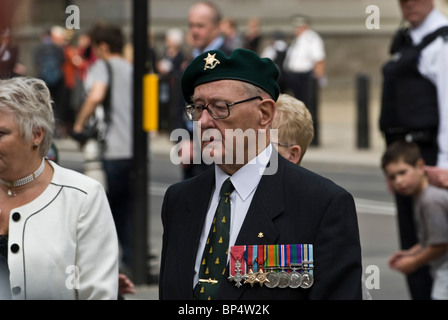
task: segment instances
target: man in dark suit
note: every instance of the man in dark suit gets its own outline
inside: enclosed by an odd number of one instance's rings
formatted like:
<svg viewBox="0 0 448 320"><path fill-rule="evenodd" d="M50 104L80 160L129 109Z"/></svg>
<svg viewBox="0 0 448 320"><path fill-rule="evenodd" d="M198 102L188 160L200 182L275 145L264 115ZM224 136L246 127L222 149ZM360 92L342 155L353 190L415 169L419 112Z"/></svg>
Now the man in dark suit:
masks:
<svg viewBox="0 0 448 320"><path fill-rule="evenodd" d="M216 165L201 174L171 186L166 192L162 209L162 220L164 229L159 288L159 299L361 299L361 253L356 213L353 198L349 193L329 180L291 163L279 155L270 143L271 135L275 135L275 130L270 130L275 111L275 102L279 96L278 71L273 62L246 49L237 49L229 57L220 51L209 51L197 57L186 69L181 82L184 98L191 104L186 107L187 116L199 126L200 140L203 156ZM314 281L309 287L292 288L279 285L274 288L258 278L256 286L247 282L252 271L235 265L234 246L243 246L247 250L273 244L277 248L283 245L299 245L312 244L311 262ZM219 192L223 181L231 180L234 190L226 194L226 200L230 198L230 217L221 220L230 224L229 239L224 241L230 252L226 252L228 259L216 259L216 264L225 262L221 267L219 275L209 275L209 261L206 257L216 222L215 209L220 207ZM258 274L263 273L268 257L258 250L258 259L254 260L254 270L257 264ZM238 261L245 260L247 267L253 261L244 252ZM280 260L275 260L276 274L280 273ZM289 275L293 272L290 265L282 265ZM240 282L236 281L235 271L245 278ZM203 294L204 289L213 288L215 293Z"/></svg>
<svg viewBox="0 0 448 320"><path fill-rule="evenodd" d="M221 27L222 14L218 6L212 2L206 1L201 1L192 5L188 13L188 18L189 30L191 37L191 44L193 48L192 54L193 58L206 51L219 49L227 54L231 52L231 48L228 47L225 42L225 38L222 34Z"/></svg>

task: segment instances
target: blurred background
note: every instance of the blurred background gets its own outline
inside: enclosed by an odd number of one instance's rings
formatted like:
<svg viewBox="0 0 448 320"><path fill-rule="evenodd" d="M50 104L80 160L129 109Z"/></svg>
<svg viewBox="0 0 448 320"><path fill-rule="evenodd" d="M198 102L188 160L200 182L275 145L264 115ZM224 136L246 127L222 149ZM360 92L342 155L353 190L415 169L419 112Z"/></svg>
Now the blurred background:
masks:
<svg viewBox="0 0 448 320"><path fill-rule="evenodd" d="M238 32L244 34L248 28L248 21L252 18L258 18L261 37L258 47L260 53L267 44L273 31L282 31L289 40L293 37L293 29L290 23L290 17L297 14L303 14L311 18L311 27L323 37L327 54L327 73L330 86L350 85L355 74L359 72L368 73L376 83L380 78L380 66L387 58L390 38L400 22L400 15L397 1L385 0L370 1L366 0L279 0L275 1L263 0L224 0L217 2L224 16L235 19ZM98 19L121 25L127 36L131 38L132 0L1 0L5 4L10 3L9 7L16 8L13 17L4 10L2 14L12 18L13 26L13 35L20 46L19 61L27 66L29 73L33 74L32 50L39 42L40 36L44 30L56 25L64 26L68 14L64 13L68 5L77 5L80 10L80 29L75 31L75 36L86 32ZM187 13L194 0L149 0L149 26L154 48L161 55L166 31L171 28L181 28L186 34L187 28ZM366 29L366 20L369 15L365 9L370 5L377 5L380 13L380 29ZM448 0L436 0L437 5L442 12L448 12Z"/></svg>

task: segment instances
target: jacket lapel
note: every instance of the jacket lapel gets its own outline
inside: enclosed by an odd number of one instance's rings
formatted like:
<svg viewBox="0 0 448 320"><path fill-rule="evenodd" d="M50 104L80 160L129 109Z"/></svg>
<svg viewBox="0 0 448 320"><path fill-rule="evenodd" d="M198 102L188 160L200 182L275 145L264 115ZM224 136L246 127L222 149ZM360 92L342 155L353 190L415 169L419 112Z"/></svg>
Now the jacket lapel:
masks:
<svg viewBox="0 0 448 320"><path fill-rule="evenodd" d="M207 170L204 174L199 177L199 181L197 185L197 194L189 199L186 205L186 214L184 222L185 224L184 232L185 245L181 254L184 259L182 264L184 265L185 269L189 271L188 276L184 277L185 281L184 285L185 285L192 295L193 278L194 276L195 262L198 248L201 234L213 188L215 179L214 170Z"/></svg>

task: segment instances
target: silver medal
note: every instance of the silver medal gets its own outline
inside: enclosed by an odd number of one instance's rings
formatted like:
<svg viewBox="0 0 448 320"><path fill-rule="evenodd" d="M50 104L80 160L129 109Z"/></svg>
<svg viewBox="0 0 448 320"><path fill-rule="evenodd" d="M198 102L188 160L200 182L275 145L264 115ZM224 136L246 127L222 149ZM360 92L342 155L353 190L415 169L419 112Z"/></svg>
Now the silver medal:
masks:
<svg viewBox="0 0 448 320"><path fill-rule="evenodd" d="M285 271L280 271L278 274L279 281L278 286L280 288L286 288L288 287L290 283L290 279L289 274Z"/></svg>
<svg viewBox="0 0 448 320"><path fill-rule="evenodd" d="M294 269L289 275L290 276L290 280L289 287L292 288L299 288L302 283L302 278L301 274Z"/></svg>
<svg viewBox="0 0 448 320"><path fill-rule="evenodd" d="M265 286L269 288L274 288L278 286L279 282L279 278L277 273L273 271L270 271L267 275L267 279L270 281L265 283Z"/></svg>
<svg viewBox="0 0 448 320"><path fill-rule="evenodd" d="M235 263L235 268L236 274L233 276L230 275L228 278L230 281L234 281L236 282L235 285L236 286L239 288L241 285L241 281L245 280L244 276L241 273L241 263L238 259Z"/></svg>
<svg viewBox="0 0 448 320"><path fill-rule="evenodd" d="M302 277L302 282L300 286L305 289L309 288L313 285L314 281L313 275L306 271L305 270L302 274L301 279Z"/></svg>

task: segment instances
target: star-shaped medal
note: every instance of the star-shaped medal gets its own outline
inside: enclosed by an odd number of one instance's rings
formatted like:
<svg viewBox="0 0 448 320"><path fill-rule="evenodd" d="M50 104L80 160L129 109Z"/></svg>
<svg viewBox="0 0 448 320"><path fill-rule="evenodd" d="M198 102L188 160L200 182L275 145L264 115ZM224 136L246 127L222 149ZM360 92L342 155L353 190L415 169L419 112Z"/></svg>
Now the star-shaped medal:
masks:
<svg viewBox="0 0 448 320"><path fill-rule="evenodd" d="M264 283L268 283L270 282L267 276L268 273L263 272L263 270L264 269L260 268L259 272L256 273L256 277L260 285L260 287L262 287Z"/></svg>
<svg viewBox="0 0 448 320"><path fill-rule="evenodd" d="M209 69L214 69L218 63L219 65L220 63L220 61L215 58L216 54L216 53L212 55L209 52L206 58L204 58L205 63L206 62L204 66L204 70Z"/></svg>
<svg viewBox="0 0 448 320"><path fill-rule="evenodd" d="M252 269L249 269L249 273L245 275L247 277L244 283L245 284L249 283L251 286L252 288L254 284L259 282L259 279L255 276L258 274L254 273L253 273Z"/></svg>

